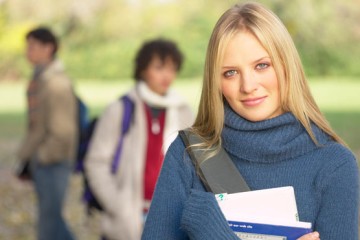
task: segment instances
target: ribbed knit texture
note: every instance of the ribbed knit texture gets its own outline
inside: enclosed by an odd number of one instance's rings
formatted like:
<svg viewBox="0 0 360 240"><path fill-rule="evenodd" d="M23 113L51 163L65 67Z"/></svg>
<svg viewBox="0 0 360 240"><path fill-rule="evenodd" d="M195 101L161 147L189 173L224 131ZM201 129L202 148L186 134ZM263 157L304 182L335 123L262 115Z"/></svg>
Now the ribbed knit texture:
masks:
<svg viewBox="0 0 360 240"><path fill-rule="evenodd" d="M226 114L225 123L225 127L222 135L224 148L230 153L236 155L241 155L241 158L250 161L266 163L271 163L285 160L299 156L314 150L316 146L311 140L309 136L302 126L291 113L285 113L279 118L256 122L250 122L240 117L227 106L225 109ZM324 134L317 128L313 126L313 130L315 133L320 144L324 144L329 141L329 137ZM239 146L241 146L241 151L239 151Z"/></svg>
<svg viewBox="0 0 360 240"><path fill-rule="evenodd" d="M358 240L359 183L357 162L353 154L346 148L339 144L334 142L314 125L313 130L321 146L316 146L312 141L305 130L291 113L286 113L280 116L269 120L257 122L250 122L240 117L227 106L225 106L225 125L222 136L223 145L252 190L286 186L294 186L300 220L313 223L313 229L320 232L321 239L330 240ZM234 235L225 224L227 224L214 198L206 192L197 176L179 136L171 146L165 158L164 164L158 181L142 239L233 239Z"/></svg>
<svg viewBox="0 0 360 240"><path fill-rule="evenodd" d="M190 239L233 239L237 240L239 239L232 231L229 227L215 199L214 194L197 190L192 190L189 197L185 203L181 223L182 228L188 233ZM218 231L214 231L215 228Z"/></svg>

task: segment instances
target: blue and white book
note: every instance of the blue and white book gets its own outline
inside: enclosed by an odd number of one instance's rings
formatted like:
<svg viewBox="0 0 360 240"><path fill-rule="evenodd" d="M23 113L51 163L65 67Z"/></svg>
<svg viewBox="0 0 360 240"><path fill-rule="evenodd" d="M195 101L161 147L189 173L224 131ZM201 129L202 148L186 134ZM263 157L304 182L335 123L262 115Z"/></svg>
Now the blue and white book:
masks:
<svg viewBox="0 0 360 240"><path fill-rule="evenodd" d="M258 223L232 221L228 221L230 227L241 240L295 240L304 235L313 231L311 229L311 224L306 222L294 222L292 223L288 222L283 224L279 223L280 224L274 223L270 224Z"/></svg>
<svg viewBox="0 0 360 240"><path fill-rule="evenodd" d="M220 207L225 217L228 221L230 226L241 240L294 240L307 233L312 232L311 223L299 221L295 195L293 186L282 187L245 192L230 194L217 194L216 197Z"/></svg>

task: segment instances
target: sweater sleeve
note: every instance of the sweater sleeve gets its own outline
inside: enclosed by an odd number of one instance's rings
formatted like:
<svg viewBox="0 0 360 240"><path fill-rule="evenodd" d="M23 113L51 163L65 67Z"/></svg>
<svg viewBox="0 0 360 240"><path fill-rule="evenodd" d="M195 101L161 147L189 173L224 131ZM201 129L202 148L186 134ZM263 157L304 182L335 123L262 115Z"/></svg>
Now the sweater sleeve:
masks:
<svg viewBox="0 0 360 240"><path fill-rule="evenodd" d="M169 239L175 240L186 239L205 239L209 240L214 239L238 239L228 225L212 193L205 192L198 177L196 176L194 168L185 150L181 139L178 137L172 144L167 152L161 172L156 187L154 195L142 236L142 240Z"/></svg>
<svg viewBox="0 0 360 240"><path fill-rule="evenodd" d="M233 232L230 228L217 202L216 202L214 194L207 192L200 191L196 190L192 190L190 196L186 201L182 217L182 226L184 230L189 234L190 239L201 239L208 240L214 239L240 240Z"/></svg>
<svg viewBox="0 0 360 240"><path fill-rule="evenodd" d="M320 232L321 239L332 240L344 239L351 240L358 240L358 227L359 222L358 218L359 208L359 183L358 168L356 160L353 156L349 156L343 155L342 157L348 161L343 161L342 164L328 173L323 182L321 190L321 200L319 212L315 225L315 230Z"/></svg>

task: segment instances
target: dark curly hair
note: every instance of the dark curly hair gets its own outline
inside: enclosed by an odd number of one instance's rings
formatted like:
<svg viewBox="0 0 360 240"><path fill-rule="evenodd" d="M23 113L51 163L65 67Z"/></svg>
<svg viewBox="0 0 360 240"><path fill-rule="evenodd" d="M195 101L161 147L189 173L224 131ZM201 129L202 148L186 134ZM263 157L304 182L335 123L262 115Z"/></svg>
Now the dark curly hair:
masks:
<svg viewBox="0 0 360 240"><path fill-rule="evenodd" d="M176 66L178 71L180 71L183 60L183 56L175 43L169 40L161 39L162 38L153 40L144 43L138 52L135 59L135 64L134 79L137 81L141 80L141 74L148 66L154 56L158 56L163 63L166 59L166 58L170 57Z"/></svg>
<svg viewBox="0 0 360 240"><path fill-rule="evenodd" d="M45 27L38 27L28 32L26 36L26 39L33 38L39 41L44 44L52 44L54 48L53 51L52 55L55 56L59 46L59 42L57 38L49 28Z"/></svg>

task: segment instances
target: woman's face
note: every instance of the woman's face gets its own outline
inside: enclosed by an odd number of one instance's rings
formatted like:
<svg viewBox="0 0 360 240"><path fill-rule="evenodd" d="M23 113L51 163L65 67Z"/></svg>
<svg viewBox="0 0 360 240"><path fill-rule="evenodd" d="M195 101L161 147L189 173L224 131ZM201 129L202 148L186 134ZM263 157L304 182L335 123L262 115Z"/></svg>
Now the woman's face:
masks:
<svg viewBox="0 0 360 240"><path fill-rule="evenodd" d="M158 56L154 56L150 62L147 67L142 73L142 77L152 91L160 95L165 95L168 89L176 77L177 71L177 67L173 61L169 56L163 62Z"/></svg>
<svg viewBox="0 0 360 240"><path fill-rule="evenodd" d="M260 121L272 118L278 116L283 113L280 103L280 95L278 85L278 80L269 55L259 42L255 36L245 30L236 34L230 41L225 51L224 59L221 66L221 85L223 95L233 110L242 117L250 121Z"/></svg>

